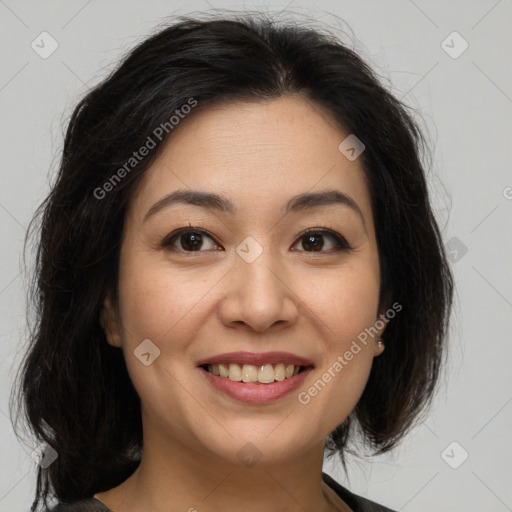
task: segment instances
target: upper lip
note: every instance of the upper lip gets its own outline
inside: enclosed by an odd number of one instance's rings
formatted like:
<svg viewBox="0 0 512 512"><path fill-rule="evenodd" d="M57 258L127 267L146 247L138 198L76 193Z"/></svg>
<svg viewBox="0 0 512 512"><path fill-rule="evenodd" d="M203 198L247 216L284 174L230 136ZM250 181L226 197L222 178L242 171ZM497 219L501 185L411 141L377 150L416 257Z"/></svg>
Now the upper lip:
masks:
<svg viewBox="0 0 512 512"><path fill-rule="evenodd" d="M233 352L215 355L204 359L197 363L198 366L209 364L230 363L247 364L258 366L266 364L273 364L277 363L292 364L298 366L313 366L313 363L307 359L288 352L282 352L275 351L271 352L258 353L248 352Z"/></svg>

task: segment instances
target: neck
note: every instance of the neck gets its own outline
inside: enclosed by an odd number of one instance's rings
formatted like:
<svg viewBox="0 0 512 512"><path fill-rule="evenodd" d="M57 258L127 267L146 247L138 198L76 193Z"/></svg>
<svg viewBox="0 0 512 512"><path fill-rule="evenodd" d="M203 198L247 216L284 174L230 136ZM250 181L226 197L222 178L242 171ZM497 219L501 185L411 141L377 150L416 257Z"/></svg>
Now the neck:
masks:
<svg viewBox="0 0 512 512"><path fill-rule="evenodd" d="M188 447L165 438L153 437L145 440L141 463L132 476L116 488L95 496L113 510L136 511L168 512L181 510L191 512L237 511L252 512L264 510L268 512L290 512L312 510L324 512L337 510L346 511L350 510L321 479L323 459L323 442L292 460L267 462L264 456L251 466L248 458L245 463L221 459L213 453L195 452Z"/></svg>

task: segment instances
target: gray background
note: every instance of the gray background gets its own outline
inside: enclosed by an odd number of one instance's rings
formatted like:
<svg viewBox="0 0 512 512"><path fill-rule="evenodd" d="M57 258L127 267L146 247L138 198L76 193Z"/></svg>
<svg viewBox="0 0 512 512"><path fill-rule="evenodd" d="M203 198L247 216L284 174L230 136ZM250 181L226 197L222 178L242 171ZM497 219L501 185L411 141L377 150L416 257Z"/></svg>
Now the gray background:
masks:
<svg viewBox="0 0 512 512"><path fill-rule="evenodd" d="M430 414L392 454L365 460L350 460L350 489L401 511L512 511L510 422L512 418L511 356L512 348L509 323L512 311L512 233L510 219L512 208L511 138L512 102L512 0L450 1L403 0L385 1L336 1L253 3L160 1L130 2L93 0L32 2L0 0L1 57L0 92L2 157L1 164L0 220L2 247L0 270L1 343L0 376L0 510L29 510L35 486L35 467L30 439L22 446L13 434L7 406L10 386L21 357L25 325L25 284L19 267L22 239L33 211L48 191L48 171L57 166L62 143L63 125L79 97L113 68L118 57L146 35L166 16L220 8L239 10L264 9L275 14L284 9L344 29L341 18L351 26L355 40L349 42L367 59L395 94L421 113L435 155L430 181L438 216L453 263L457 292L448 371ZM45 30L58 42L58 49L46 59L41 58L30 45ZM325 470L343 483L348 483L338 464L326 463ZM470 46L459 56L464 43L458 36L448 36L455 30Z"/></svg>

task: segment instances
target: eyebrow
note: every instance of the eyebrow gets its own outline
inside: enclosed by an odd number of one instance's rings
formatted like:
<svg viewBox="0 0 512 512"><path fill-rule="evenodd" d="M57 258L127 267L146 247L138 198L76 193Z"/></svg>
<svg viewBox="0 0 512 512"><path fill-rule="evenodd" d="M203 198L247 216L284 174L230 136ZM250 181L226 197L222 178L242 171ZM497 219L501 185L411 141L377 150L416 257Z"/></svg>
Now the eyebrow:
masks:
<svg viewBox="0 0 512 512"><path fill-rule="evenodd" d="M227 198L214 193L192 190L177 190L165 196L159 200L149 209L144 218L143 222L145 222L159 212L173 205L178 204L194 205L203 208L224 213L236 214L237 210L234 204ZM281 210L284 216L291 212L298 212L335 204L346 206L358 214L366 231L365 219L362 212L357 203L349 196L337 190L328 190L326 191L300 194L292 197Z"/></svg>

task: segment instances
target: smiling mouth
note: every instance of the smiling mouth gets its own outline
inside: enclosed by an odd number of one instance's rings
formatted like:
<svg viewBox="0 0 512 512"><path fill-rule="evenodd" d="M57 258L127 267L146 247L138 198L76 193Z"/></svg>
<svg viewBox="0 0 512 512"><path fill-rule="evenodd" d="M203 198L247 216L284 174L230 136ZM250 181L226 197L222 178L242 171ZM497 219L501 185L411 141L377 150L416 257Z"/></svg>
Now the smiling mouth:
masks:
<svg viewBox="0 0 512 512"><path fill-rule="evenodd" d="M257 384L270 384L292 378L310 367L282 363L258 365L229 363L221 364L207 364L201 365L201 368L218 377L237 382Z"/></svg>

